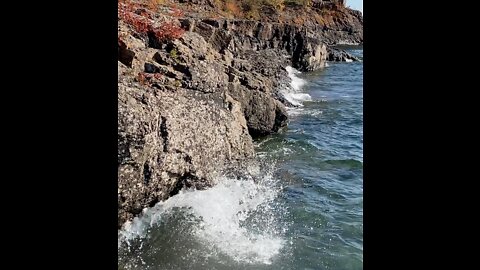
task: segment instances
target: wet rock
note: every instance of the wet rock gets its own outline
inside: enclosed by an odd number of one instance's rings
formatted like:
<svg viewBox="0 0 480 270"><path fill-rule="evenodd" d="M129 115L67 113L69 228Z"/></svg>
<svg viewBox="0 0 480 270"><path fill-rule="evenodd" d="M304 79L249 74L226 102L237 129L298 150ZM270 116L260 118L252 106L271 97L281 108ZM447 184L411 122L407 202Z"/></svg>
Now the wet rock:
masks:
<svg viewBox="0 0 480 270"><path fill-rule="evenodd" d="M360 59L354 56L343 50L337 48L331 47L329 47L328 50L328 55L327 60L330 61L345 62L356 61L360 61Z"/></svg>

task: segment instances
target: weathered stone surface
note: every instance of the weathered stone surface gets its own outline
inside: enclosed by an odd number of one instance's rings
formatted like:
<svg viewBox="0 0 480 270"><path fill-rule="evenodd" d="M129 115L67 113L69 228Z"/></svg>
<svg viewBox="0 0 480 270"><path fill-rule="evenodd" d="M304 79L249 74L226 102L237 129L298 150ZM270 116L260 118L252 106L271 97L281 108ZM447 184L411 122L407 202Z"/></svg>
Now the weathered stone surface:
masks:
<svg viewBox="0 0 480 270"><path fill-rule="evenodd" d="M118 168L119 226L147 207L174 194L184 185L202 187L210 185L216 173L216 169L221 169L225 162L248 159L253 155L252 141L247 129L246 121L241 111L240 104L227 95L223 97L199 99L184 90L173 92L145 88L137 83L122 81L119 85L118 108Z"/></svg>
<svg viewBox="0 0 480 270"><path fill-rule="evenodd" d="M343 50L337 48L331 47L330 47L326 50L328 50L328 55L327 60L330 61L344 62L351 61L359 61L361 60L356 57Z"/></svg>
<svg viewBox="0 0 480 270"><path fill-rule="evenodd" d="M298 69L302 71L312 71L324 67L326 62L327 54L326 44L321 43L314 39L310 38L305 39L300 41L303 46L298 47L302 49L300 49L298 55L294 53L294 61L293 66Z"/></svg>

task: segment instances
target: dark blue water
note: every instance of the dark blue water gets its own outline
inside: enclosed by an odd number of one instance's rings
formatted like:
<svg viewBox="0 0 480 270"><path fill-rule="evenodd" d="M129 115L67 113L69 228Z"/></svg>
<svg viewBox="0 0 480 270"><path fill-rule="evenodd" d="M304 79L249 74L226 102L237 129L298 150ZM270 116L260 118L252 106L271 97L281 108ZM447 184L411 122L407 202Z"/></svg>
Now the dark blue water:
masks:
<svg viewBox="0 0 480 270"><path fill-rule="evenodd" d="M297 75L307 81L303 91L312 96L312 101L303 102L304 107L289 110L291 115L289 127L286 133L269 137L259 142L258 153L268 159L277 160L278 176L288 182L282 197L289 209L289 217L293 222L286 236L292 239L290 256L279 261L279 266L289 265L283 269L363 269L363 62L343 63L329 63L328 67L316 72ZM363 58L363 50L348 50L354 54Z"/></svg>
<svg viewBox="0 0 480 270"><path fill-rule="evenodd" d="M131 232L142 231L139 237L129 241L129 245L119 244L120 269L272 269L340 269L344 270L363 269L363 62L346 63L333 63L319 71L296 75L307 82L299 91L310 95L310 101L303 101L303 107L289 109L290 121L288 128L284 133L270 136L255 142L259 159L272 166L259 172L262 180L249 180L219 179L219 184L205 191L187 191L175 196L151 209L148 218L139 219L136 229L125 230ZM349 49L352 54L362 57L364 51Z"/></svg>

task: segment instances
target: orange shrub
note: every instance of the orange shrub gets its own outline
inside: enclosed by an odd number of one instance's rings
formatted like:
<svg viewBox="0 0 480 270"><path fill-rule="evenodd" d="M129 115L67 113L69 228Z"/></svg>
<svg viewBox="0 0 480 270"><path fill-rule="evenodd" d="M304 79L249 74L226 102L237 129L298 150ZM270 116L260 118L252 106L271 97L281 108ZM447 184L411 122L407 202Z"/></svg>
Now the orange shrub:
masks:
<svg viewBox="0 0 480 270"><path fill-rule="evenodd" d="M242 17L243 14L241 9L234 0L228 0L225 4L225 10L229 13L236 17Z"/></svg>
<svg viewBox="0 0 480 270"><path fill-rule="evenodd" d="M284 0L263 0L263 4L271 6L277 10L283 11L281 10L283 10L285 6L284 4Z"/></svg>
<svg viewBox="0 0 480 270"><path fill-rule="evenodd" d="M293 20L294 24L299 25L303 25L305 21L305 18L302 16L297 16L299 17L295 17Z"/></svg>

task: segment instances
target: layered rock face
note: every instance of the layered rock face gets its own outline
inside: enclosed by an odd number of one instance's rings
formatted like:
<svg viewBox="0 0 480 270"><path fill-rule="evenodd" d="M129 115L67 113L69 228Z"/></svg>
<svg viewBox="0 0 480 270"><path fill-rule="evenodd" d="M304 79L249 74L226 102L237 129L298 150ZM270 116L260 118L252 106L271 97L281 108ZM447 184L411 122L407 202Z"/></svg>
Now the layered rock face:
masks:
<svg viewBox="0 0 480 270"><path fill-rule="evenodd" d="M363 16L361 12L347 8L344 0L313 0L311 4L308 8L302 5L303 1L284 1L286 8L281 11L267 5L259 7L261 15L257 21L268 23L277 23L283 25L290 25L303 26L309 36L315 39L321 39L326 45L349 44L354 45L363 44ZM220 3L223 1L207 0L179 0L180 5L189 5L194 10L190 15L194 18L205 18L203 12L211 12L214 14L225 6Z"/></svg>
<svg viewBox="0 0 480 270"><path fill-rule="evenodd" d="M314 18L314 20L307 20L304 24L312 36L321 38L327 45L346 44L354 45L363 44L363 14L359 11L350 9L345 7L345 0L333 1L314 1L313 6L314 10L320 10L321 18L315 14L308 14Z"/></svg>
<svg viewBox="0 0 480 270"><path fill-rule="evenodd" d="M214 38L206 39L195 31L186 32L180 39L161 45L135 37L135 33L120 21L119 61L118 116L118 167L119 187L118 192L119 226L141 212L143 208L148 207L175 194L182 186L193 186L200 188L210 185L217 174L226 166L253 158L254 153L251 134L255 136L276 132L288 123L284 104L275 99L274 90L279 84L280 73L288 62L288 55L278 58L279 54L273 50L262 52L245 48L240 50L240 44L234 49L221 48ZM138 74L159 75L157 80L148 85L140 83ZM276 61L263 62L269 56ZM230 46L237 46L233 40Z"/></svg>
<svg viewBox="0 0 480 270"><path fill-rule="evenodd" d="M253 156L253 146L239 102L235 101L224 92L224 96L211 94L196 95L183 89L167 89L146 88L127 80L119 77L118 116L118 157L119 227L127 220L140 213L144 207L152 206L157 202L175 194L182 186L194 186L200 189L210 184L216 173L216 168L220 169L226 161L242 160ZM119 63L119 74L128 73L127 68Z"/></svg>
<svg viewBox="0 0 480 270"><path fill-rule="evenodd" d="M283 100L278 91L288 83L285 67L289 65L303 71L315 70L324 66L330 50L321 38L312 35L307 27L279 23L224 19L197 19L191 18L170 19L187 30L181 38L167 42L158 40L154 35L136 33L131 26L119 20L118 80L118 227L140 213L142 209L174 195L184 186L202 188L212 185L216 176L225 169L248 163L254 156L252 137L274 133L286 127L288 119Z"/></svg>

